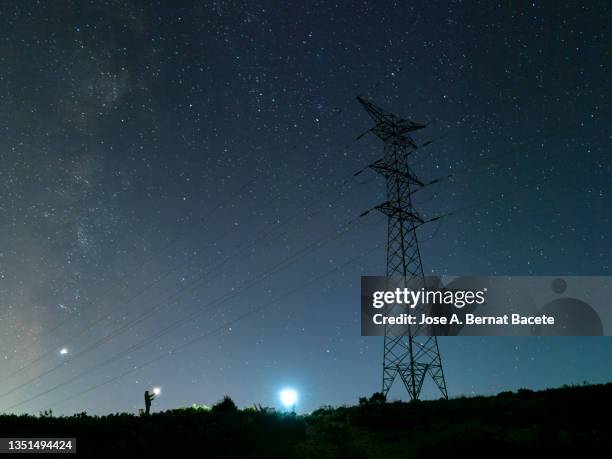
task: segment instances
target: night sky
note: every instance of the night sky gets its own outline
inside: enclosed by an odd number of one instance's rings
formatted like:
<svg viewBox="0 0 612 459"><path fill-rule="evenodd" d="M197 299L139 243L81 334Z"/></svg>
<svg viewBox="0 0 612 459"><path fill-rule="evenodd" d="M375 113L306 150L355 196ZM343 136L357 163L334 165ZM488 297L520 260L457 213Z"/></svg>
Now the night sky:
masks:
<svg viewBox="0 0 612 459"><path fill-rule="evenodd" d="M239 406L278 405L278 390L288 385L300 391L299 411L310 411L322 405L351 404L381 388L382 338L360 337L360 276L385 273L386 219L373 212L358 220L359 214L384 200L384 180L369 170L354 178L353 173L382 156L382 143L372 135L353 141L373 124L353 98L361 94L396 114L432 124L418 134L418 141L438 140L413 156L414 168L425 181L458 173L414 197L424 217L460 211L420 230L421 250L426 274L473 275L607 275L612 267L612 192L610 68L612 53L609 2L518 2L512 7L492 2L259 2L102 2L2 2L0 21L0 410L35 413L51 407L55 413L138 411L144 390L161 386L153 410L215 402L228 393ZM612 380L612 338L460 338L439 339L450 396ZM433 388L425 385L423 397L438 397ZM404 397L397 382L392 397Z"/></svg>

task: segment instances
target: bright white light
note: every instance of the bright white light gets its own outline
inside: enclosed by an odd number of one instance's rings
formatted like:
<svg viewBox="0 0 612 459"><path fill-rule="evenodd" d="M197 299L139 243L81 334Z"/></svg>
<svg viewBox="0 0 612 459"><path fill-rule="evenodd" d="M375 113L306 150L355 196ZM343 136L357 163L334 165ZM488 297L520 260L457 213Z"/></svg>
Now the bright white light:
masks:
<svg viewBox="0 0 612 459"><path fill-rule="evenodd" d="M292 389L284 389L280 391L279 397L282 403L285 407L289 408L293 408L296 404L298 399L298 395L296 391Z"/></svg>
<svg viewBox="0 0 612 459"><path fill-rule="evenodd" d="M161 394L161 388L159 387L155 387L154 389L153 387L153 392L156 396Z"/></svg>
<svg viewBox="0 0 612 459"><path fill-rule="evenodd" d="M60 355L64 355L68 354L68 350L67 348L63 348L59 351Z"/></svg>

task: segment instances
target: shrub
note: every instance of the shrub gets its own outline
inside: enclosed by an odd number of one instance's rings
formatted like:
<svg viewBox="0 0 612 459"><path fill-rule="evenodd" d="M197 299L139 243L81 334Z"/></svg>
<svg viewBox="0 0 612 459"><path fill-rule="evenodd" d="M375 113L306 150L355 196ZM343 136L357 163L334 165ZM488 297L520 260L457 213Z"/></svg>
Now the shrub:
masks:
<svg viewBox="0 0 612 459"><path fill-rule="evenodd" d="M213 413L228 412L236 412L238 409L235 403L230 397L226 395L221 401L214 405L213 405L212 409Z"/></svg>
<svg viewBox="0 0 612 459"><path fill-rule="evenodd" d="M385 395L381 392L374 392L369 401L372 404L382 404L386 403L387 400Z"/></svg>

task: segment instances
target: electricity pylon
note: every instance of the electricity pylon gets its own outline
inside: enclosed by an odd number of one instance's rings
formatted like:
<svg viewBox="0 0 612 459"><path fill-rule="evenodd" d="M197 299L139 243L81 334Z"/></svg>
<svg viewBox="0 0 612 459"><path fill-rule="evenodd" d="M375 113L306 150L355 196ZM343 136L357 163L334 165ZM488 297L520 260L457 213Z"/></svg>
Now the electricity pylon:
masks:
<svg viewBox="0 0 612 459"><path fill-rule="evenodd" d="M389 290L409 285L413 290L425 286L425 280L416 232L417 227L427 222L423 220L412 204L412 194L417 190L427 185L420 181L410 167L408 161L409 155L417 149L429 144L430 141L418 146L409 134L425 127L427 125L403 119L380 108L360 97L356 98L376 124L365 133L371 132L384 141L384 157L368 166L386 179L387 201L374 208L388 216L387 274ZM425 377L429 374L444 398L448 398L446 384L436 336L420 336L423 328L416 325L385 325L382 391L386 397L395 379L399 376L408 392L411 400L418 400ZM419 317L425 306L420 305L410 312ZM404 308L404 305L391 305L390 308Z"/></svg>

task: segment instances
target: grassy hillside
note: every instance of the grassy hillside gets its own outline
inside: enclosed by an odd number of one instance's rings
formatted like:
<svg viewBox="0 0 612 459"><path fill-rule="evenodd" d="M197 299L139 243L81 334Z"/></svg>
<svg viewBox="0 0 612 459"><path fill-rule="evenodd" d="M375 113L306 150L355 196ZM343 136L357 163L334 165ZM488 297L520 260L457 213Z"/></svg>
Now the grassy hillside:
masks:
<svg viewBox="0 0 612 459"><path fill-rule="evenodd" d="M410 403L363 403L354 407L324 408L307 415L280 414L266 409L237 410L231 402L221 403L211 410L194 408L175 410L144 416L117 414L100 417L83 414L67 417L35 416L0 416L0 432L2 437L77 437L78 457L110 457L119 453L146 454L151 456L224 458L228 457L355 458L384 457L454 457L459 455L504 457L539 454L543 457L609 451L612 444L612 384L553 389L537 392L521 390L517 393L503 393L493 397L460 398L447 401L434 401Z"/></svg>

